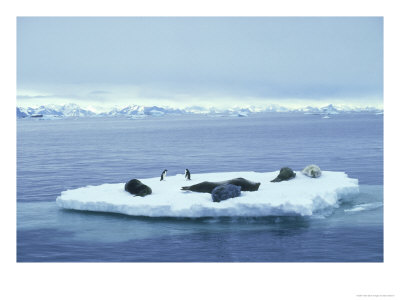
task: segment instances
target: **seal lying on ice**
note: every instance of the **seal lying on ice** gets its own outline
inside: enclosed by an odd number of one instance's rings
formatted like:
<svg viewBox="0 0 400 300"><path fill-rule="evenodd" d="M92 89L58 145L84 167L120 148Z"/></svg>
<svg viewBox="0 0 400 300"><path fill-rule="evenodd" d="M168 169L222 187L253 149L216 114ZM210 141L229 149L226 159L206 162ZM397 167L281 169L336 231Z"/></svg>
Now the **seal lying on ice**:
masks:
<svg viewBox="0 0 400 300"><path fill-rule="evenodd" d="M302 170L302 173L307 176L314 178L317 178L321 176L321 172L320 168L316 165L313 165L313 164L306 167Z"/></svg>
<svg viewBox="0 0 400 300"><path fill-rule="evenodd" d="M225 184L232 184L241 187L241 191L257 191L261 183L258 183L247 180L243 178L237 178L229 180L218 182L211 182L205 181L195 185L182 187L181 190L187 190L195 192L208 193L212 193L212 190L216 187Z"/></svg>
<svg viewBox="0 0 400 300"><path fill-rule="evenodd" d="M150 195L152 192L151 188L149 186L145 185L140 181L136 179L132 179L125 184L125 191L129 192L129 193L134 195L143 197L147 195Z"/></svg>
<svg viewBox="0 0 400 300"><path fill-rule="evenodd" d="M232 198L240 196L241 192L241 187L236 185L230 184L224 184L214 188L212 191L212 196L213 202L218 202Z"/></svg>
<svg viewBox="0 0 400 300"><path fill-rule="evenodd" d="M293 178L296 176L296 172L295 174L292 169L287 167L283 167L285 168L281 168L280 171L279 175L273 180L270 182L279 182L292 179Z"/></svg>

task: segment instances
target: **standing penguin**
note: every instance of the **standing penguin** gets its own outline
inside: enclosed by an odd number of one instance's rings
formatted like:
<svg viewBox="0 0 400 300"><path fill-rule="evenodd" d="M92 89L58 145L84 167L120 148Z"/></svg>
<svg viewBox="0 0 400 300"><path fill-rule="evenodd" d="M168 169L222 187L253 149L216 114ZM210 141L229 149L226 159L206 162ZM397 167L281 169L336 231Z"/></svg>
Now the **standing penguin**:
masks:
<svg viewBox="0 0 400 300"><path fill-rule="evenodd" d="M189 170L187 169L185 169L185 177L187 180L191 180L191 175Z"/></svg>
<svg viewBox="0 0 400 300"><path fill-rule="evenodd" d="M160 181L165 180L166 175L168 170L166 169L162 172L161 176Z"/></svg>

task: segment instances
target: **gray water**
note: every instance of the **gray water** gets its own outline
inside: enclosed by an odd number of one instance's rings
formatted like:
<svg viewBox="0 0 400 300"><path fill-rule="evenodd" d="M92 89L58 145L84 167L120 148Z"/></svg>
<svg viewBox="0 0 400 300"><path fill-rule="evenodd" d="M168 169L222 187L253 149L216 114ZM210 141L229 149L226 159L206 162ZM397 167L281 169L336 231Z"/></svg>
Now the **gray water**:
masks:
<svg viewBox="0 0 400 300"><path fill-rule="evenodd" d="M52 120L18 119L17 125L17 261L254 261L258 262L281 261L371 261L378 262L383 260L383 116L371 114L342 114L323 120L321 116L290 113L255 114L246 118L198 116L170 116L137 120L121 118L87 118ZM90 185L125 182L132 178L157 177L166 167L168 175L181 174L187 167L195 177L195 173L251 170L261 172L274 171L284 166L299 170L311 163L319 165L322 170L345 171L350 177L359 179L361 194L351 199L343 199L342 204L328 216L298 217L229 218L203 218L197 219L132 217L114 214L81 212L61 209L56 206L55 199L64 190Z"/></svg>

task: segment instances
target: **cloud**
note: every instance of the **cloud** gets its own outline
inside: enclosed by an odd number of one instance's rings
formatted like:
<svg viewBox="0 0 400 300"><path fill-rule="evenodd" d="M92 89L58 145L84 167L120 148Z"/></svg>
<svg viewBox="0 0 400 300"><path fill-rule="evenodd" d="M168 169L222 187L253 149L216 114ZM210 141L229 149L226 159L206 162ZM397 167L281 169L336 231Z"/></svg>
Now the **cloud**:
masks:
<svg viewBox="0 0 400 300"><path fill-rule="evenodd" d="M264 18L18 18L17 47L17 78L19 89L28 87L40 91L49 91L57 98L78 99L82 101L142 101L146 100L185 102L189 98L196 98L200 101L217 101L224 98L231 98L290 99L311 99L324 101L331 98L356 98L383 97L383 19L378 17L364 18Z"/></svg>
<svg viewBox="0 0 400 300"><path fill-rule="evenodd" d="M53 98L56 96L54 95L37 95L33 96L27 95L17 95L17 99L21 100L26 99L40 99Z"/></svg>
<svg viewBox="0 0 400 300"><path fill-rule="evenodd" d="M99 90L95 90L93 91L92 91L88 94L95 95L99 95L110 94L110 93L109 91Z"/></svg>

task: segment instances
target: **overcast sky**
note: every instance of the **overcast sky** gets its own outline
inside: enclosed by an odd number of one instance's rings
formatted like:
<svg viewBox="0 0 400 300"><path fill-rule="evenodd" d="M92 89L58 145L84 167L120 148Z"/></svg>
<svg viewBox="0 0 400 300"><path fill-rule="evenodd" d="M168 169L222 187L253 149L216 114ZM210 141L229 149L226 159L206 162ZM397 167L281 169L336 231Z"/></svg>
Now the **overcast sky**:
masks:
<svg viewBox="0 0 400 300"><path fill-rule="evenodd" d="M194 105L217 106L281 104L299 106L324 104L371 105L383 107L383 18L378 17L336 18L280 18L276 17L216 18L147 18L143 17L127 18L64 18L18 17L17 22L17 104L21 106L35 106L43 104L77 103L82 105L121 106L129 104L184 106Z"/></svg>

